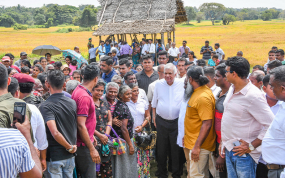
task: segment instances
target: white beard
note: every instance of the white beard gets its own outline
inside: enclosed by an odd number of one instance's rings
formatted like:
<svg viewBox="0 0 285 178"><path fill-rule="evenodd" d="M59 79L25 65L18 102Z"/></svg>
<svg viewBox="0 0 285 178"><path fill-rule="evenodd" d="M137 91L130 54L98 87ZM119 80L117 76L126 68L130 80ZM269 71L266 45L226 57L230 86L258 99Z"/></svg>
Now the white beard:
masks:
<svg viewBox="0 0 285 178"><path fill-rule="evenodd" d="M192 95L194 91L192 86L189 82L188 80L187 85L187 86L184 92L184 101L188 101Z"/></svg>

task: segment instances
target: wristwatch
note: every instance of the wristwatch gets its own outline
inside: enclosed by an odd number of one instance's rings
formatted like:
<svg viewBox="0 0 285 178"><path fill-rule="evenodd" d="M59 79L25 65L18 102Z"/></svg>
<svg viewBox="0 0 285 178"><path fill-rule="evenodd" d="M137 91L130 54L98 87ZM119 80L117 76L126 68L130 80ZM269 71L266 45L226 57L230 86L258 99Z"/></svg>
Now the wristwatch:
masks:
<svg viewBox="0 0 285 178"><path fill-rule="evenodd" d="M66 149L66 151L71 152L73 150L73 145L71 145L72 147L70 149Z"/></svg>
<svg viewBox="0 0 285 178"><path fill-rule="evenodd" d="M250 142L249 144L249 148L252 152L253 150L254 152L255 148Z"/></svg>

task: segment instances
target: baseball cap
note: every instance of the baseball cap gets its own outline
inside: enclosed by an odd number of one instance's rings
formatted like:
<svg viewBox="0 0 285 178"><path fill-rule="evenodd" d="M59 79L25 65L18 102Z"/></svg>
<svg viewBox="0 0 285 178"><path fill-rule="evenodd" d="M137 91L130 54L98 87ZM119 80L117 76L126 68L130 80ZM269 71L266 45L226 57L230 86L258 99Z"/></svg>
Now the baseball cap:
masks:
<svg viewBox="0 0 285 178"><path fill-rule="evenodd" d="M25 52L21 52L20 55L21 56L27 55L27 53Z"/></svg>
<svg viewBox="0 0 285 178"><path fill-rule="evenodd" d="M10 57L6 56L5 55L2 59L2 62L9 61L10 63Z"/></svg>

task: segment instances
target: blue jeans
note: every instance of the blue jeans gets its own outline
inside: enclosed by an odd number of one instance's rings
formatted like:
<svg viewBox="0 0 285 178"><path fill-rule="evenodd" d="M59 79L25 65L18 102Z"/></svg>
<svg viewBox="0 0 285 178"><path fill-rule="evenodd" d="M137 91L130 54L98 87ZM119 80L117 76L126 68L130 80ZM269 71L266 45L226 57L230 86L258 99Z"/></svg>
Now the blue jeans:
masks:
<svg viewBox="0 0 285 178"><path fill-rule="evenodd" d="M232 151L230 151L226 150L226 162L227 168L228 178L255 178L256 176L256 169L257 165L250 155L246 153L246 157L235 156L232 154L236 154Z"/></svg>
<svg viewBox="0 0 285 178"><path fill-rule="evenodd" d="M56 161L47 161L47 168L45 172L44 173L45 178L73 178L73 172L75 165L75 157L73 157L68 159Z"/></svg>

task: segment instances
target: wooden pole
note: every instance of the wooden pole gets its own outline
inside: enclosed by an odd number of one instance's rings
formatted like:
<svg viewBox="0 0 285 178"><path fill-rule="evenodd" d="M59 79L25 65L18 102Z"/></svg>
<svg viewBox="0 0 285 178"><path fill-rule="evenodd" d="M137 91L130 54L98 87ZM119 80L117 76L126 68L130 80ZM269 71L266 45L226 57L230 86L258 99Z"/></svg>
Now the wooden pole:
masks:
<svg viewBox="0 0 285 178"><path fill-rule="evenodd" d="M125 33L124 36L126 43L127 41L127 37Z"/></svg>
<svg viewBox="0 0 285 178"><path fill-rule="evenodd" d="M152 41L154 42L154 36L155 35L151 34Z"/></svg>
<svg viewBox="0 0 285 178"><path fill-rule="evenodd" d="M117 34L117 41L119 44L119 34Z"/></svg>
<svg viewBox="0 0 285 178"><path fill-rule="evenodd" d="M133 43L133 39L131 33L130 36L131 40Z"/></svg>
<svg viewBox="0 0 285 178"><path fill-rule="evenodd" d="M164 46L165 45L164 42L164 33L161 33L161 42Z"/></svg>
<svg viewBox="0 0 285 178"><path fill-rule="evenodd" d="M174 43L176 39L175 38L175 26L173 29L173 41Z"/></svg>
<svg viewBox="0 0 285 178"><path fill-rule="evenodd" d="M99 46L101 42L101 36L99 36Z"/></svg>

